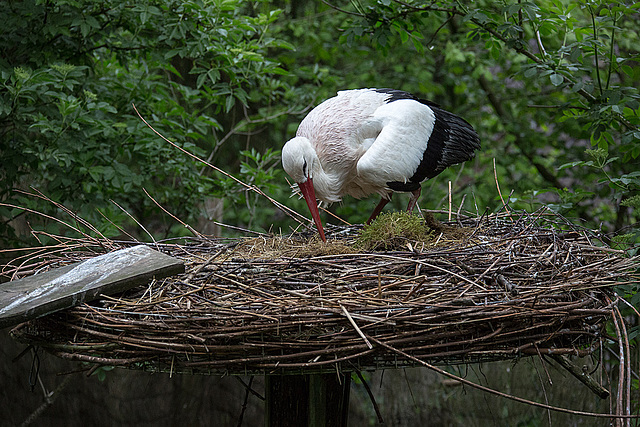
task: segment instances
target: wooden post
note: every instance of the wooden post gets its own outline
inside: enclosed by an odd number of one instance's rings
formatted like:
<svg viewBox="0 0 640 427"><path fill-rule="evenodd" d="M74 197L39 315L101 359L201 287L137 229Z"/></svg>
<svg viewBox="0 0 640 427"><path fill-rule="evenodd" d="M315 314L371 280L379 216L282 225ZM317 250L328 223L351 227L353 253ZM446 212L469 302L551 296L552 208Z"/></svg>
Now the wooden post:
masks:
<svg viewBox="0 0 640 427"><path fill-rule="evenodd" d="M299 427L303 426L314 427L347 427L350 386L350 374L333 374L291 375L271 375L266 377L266 406L265 427Z"/></svg>

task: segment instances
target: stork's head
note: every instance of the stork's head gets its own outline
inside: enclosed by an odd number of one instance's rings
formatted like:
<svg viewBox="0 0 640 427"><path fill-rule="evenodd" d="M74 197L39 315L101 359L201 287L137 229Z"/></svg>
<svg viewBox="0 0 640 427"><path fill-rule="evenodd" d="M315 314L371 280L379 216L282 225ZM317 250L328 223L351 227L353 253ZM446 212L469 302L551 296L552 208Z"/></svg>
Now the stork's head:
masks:
<svg viewBox="0 0 640 427"><path fill-rule="evenodd" d="M326 242L326 240L320 218L312 179L314 170L321 166L316 152L308 139L304 137L295 137L287 142L282 149L282 158L283 168L297 184L308 206L321 238Z"/></svg>

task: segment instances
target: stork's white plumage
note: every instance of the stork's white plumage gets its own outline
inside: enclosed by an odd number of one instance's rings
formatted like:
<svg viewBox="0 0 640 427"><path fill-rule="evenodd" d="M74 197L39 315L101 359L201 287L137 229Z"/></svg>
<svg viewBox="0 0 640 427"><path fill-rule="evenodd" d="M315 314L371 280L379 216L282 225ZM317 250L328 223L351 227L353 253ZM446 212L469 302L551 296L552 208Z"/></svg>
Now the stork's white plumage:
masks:
<svg viewBox="0 0 640 427"><path fill-rule="evenodd" d="M474 158L474 151L480 148L480 140L472 126L463 119L407 92L396 90L374 88L342 91L336 96L325 101L312 110L301 123L294 138L287 142L281 151L284 170L294 179L307 203L322 239L326 241L319 214L316 198L327 204L340 201L344 194L360 198L376 193L382 197L368 221L372 221L380 212L395 191L412 193L408 210L413 209L420 194L422 182L437 175L450 166Z"/></svg>

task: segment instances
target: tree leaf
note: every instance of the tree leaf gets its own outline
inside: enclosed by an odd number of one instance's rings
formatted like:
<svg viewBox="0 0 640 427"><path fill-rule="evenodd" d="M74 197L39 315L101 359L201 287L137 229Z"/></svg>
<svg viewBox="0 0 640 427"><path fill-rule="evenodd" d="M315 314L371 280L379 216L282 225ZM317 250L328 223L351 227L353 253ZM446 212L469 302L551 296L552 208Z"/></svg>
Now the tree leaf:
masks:
<svg viewBox="0 0 640 427"><path fill-rule="evenodd" d="M564 80L564 78L561 74L553 73L555 74L551 74L550 77L551 82L554 86L558 86L562 84Z"/></svg>

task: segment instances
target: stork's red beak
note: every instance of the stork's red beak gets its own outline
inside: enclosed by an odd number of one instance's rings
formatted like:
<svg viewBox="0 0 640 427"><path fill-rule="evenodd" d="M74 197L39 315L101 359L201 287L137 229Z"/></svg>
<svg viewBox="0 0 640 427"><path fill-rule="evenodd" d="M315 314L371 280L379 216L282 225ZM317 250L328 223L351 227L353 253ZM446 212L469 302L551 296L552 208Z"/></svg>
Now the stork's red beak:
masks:
<svg viewBox="0 0 640 427"><path fill-rule="evenodd" d="M308 178L305 182L299 183L298 182L298 186L301 191L304 198L312 215L314 221L318 230L320 236L323 241L326 242L326 239L320 217L316 199L315 192L311 178Z"/></svg>

